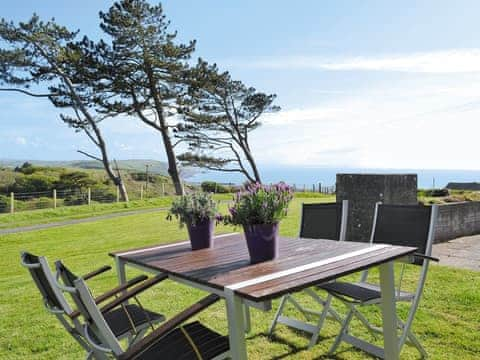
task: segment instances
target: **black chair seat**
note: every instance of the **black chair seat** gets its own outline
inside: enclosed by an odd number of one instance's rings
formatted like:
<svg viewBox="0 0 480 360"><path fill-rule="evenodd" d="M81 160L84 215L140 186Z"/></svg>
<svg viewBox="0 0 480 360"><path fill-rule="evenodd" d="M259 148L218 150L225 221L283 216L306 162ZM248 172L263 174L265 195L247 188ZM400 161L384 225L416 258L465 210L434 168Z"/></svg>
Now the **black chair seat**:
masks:
<svg viewBox="0 0 480 360"><path fill-rule="evenodd" d="M132 331L132 321L136 328L140 327L143 325L149 325L149 321L156 323L165 319L163 315L147 310L148 309L143 310L135 304L127 304L125 307L128 312L128 316L122 306L103 315L107 323L116 337L120 337L128 332ZM95 338L94 334L89 333L91 337Z"/></svg>
<svg viewBox="0 0 480 360"><path fill-rule="evenodd" d="M198 360L199 358L190 341L185 335L179 327L161 338L150 347L134 358L136 359L147 360ZM183 328L192 340L202 359L206 360L211 359L229 350L229 344L228 337L223 336L212 330L206 327L196 320L195 322L184 325Z"/></svg>
<svg viewBox="0 0 480 360"><path fill-rule="evenodd" d="M343 297L351 298L355 301L364 303L365 302L370 302L376 300L381 301L381 291L379 286L373 284L365 283L357 283L335 282L330 282L325 284L319 285L318 288L325 290L329 292L333 295L339 295ZM397 300L407 300L412 298L413 294L407 292L401 291L400 293L396 292L396 296Z"/></svg>

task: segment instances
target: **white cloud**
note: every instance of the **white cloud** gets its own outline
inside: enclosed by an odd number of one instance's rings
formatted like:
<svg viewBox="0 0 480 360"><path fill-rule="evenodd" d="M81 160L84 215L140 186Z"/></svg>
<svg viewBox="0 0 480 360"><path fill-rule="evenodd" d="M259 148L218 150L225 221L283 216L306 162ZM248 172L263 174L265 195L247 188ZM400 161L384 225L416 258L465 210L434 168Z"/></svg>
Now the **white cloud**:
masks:
<svg viewBox="0 0 480 360"><path fill-rule="evenodd" d="M473 48L469 49L450 49L434 51L409 53L365 56L337 57L307 56L266 57L239 61L230 62L230 66L269 69L300 69L315 70L338 71L387 71L421 73L457 73L480 72L480 48Z"/></svg>
<svg viewBox="0 0 480 360"><path fill-rule="evenodd" d="M20 145L26 145L27 143L27 139L24 137L19 136L15 138L15 144Z"/></svg>
<svg viewBox="0 0 480 360"><path fill-rule="evenodd" d="M317 167L322 166L367 168L480 169L477 151L478 136L480 127L480 76L469 76L464 78L455 76L455 79L442 80L437 83L428 83L422 79L412 82L398 83L393 86L383 86L342 98L332 98L320 106L292 109L269 115L264 119L264 126L252 135L254 151L260 162L267 164L279 164Z"/></svg>

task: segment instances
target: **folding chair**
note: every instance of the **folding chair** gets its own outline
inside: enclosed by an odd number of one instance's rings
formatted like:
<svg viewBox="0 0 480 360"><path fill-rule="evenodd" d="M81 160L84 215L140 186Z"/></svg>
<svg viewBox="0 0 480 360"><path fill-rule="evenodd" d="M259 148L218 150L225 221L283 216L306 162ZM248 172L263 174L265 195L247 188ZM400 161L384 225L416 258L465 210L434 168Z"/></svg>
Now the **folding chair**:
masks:
<svg viewBox="0 0 480 360"><path fill-rule="evenodd" d="M315 345L318 339L319 333L328 314L341 323L343 321L339 314L330 307L332 299L332 295L328 294L327 299L322 299L311 287L302 291L306 294L313 298L313 300L323 306L324 312L317 311L303 307L294 297L291 293L282 297L279 307L275 315L269 330L270 336L273 332L278 322L311 334L309 348ZM324 203L302 204L302 208L299 237L303 238L320 239L328 239L340 241L345 241L346 237L346 230L348 215L348 200L343 200L342 203ZM289 302L303 315L308 322L303 321L282 315L287 302Z"/></svg>
<svg viewBox="0 0 480 360"><path fill-rule="evenodd" d="M95 357L96 352L85 339L83 335L83 324L79 319L80 312L72 308L57 285L57 281L54 275L51 271L46 258L34 255L27 252L21 252L21 264L28 269L35 283L41 294L45 306L48 312L54 314L67 331L80 345L87 353L87 358ZM129 319L126 312L112 311L107 314L108 320L116 331L115 332L120 339L133 337ZM131 287L140 283L143 290L157 283L163 279L155 278L145 281L147 276L141 276L131 280L124 285L113 289L95 299L96 303L99 304L126 290ZM111 269L111 266L104 266L81 277L85 280L90 279ZM149 324L145 315L142 317L137 315L135 318L138 326ZM150 318L155 322L164 321L163 315L149 312ZM140 313L139 309L134 309L130 312L137 314Z"/></svg>
<svg viewBox="0 0 480 360"><path fill-rule="evenodd" d="M107 320L104 313L120 306L136 294L135 288L124 293L110 303L99 309L84 280L80 278L73 281L74 287L64 287L73 297L86 321L83 334L91 346L101 353L96 357L99 359L105 359L113 357L124 360L129 359L152 359L173 360L224 359L230 357L228 337L219 334L197 321L181 326L182 323L220 299L216 294L208 296L166 322L141 340L131 345L124 351Z"/></svg>
<svg viewBox="0 0 480 360"><path fill-rule="evenodd" d="M397 245L417 247L419 251L409 259L411 264L422 266L415 291L413 294L402 290L402 281L407 264L403 258L401 271L397 286L395 301L410 302L410 308L405 322L397 317L397 323L401 333L398 344L400 352L406 341L410 343L417 348L423 358L428 354L410 329L419 305L420 299L424 288L430 260L437 261L431 254L435 227L438 211L438 205L427 207L420 205L409 206L399 205L384 205L380 203L376 205L371 239L371 243L382 243ZM367 282L368 278L368 271L362 272L361 281L356 283L340 282L334 282L320 285L319 288L327 291L346 305L349 311L343 321L341 330L330 350L330 354L334 353L342 341L346 342L379 358L384 358L384 349L359 338L352 336L349 332L349 324L354 316L358 318L374 336L382 332L380 328L373 326L357 308L362 306L373 305L381 306L381 293L379 285Z"/></svg>
<svg viewBox="0 0 480 360"><path fill-rule="evenodd" d="M121 304L118 308L111 308L104 313L105 320L111 329L115 337L119 339L128 338L131 343L140 340L150 328L153 330L155 325L165 320L164 316L150 310L145 309L136 295L144 291L153 285L158 283L166 279L167 275L161 275L148 279L146 275L141 275L101 295L94 300L96 304L102 303L109 299L116 298L120 296L130 288L135 285L135 293L131 298L138 304L130 304L126 301ZM56 276L56 284L57 288L70 293L75 281L81 278L72 273L60 260L55 263L57 273ZM73 314L77 317L80 313L80 308L82 304L77 298L72 296L74 302L78 310Z"/></svg>
<svg viewBox="0 0 480 360"><path fill-rule="evenodd" d="M79 332L81 329L81 325L76 317L71 316L74 312L59 289L55 285L55 279L52 273L45 257L36 256L27 252L21 252L21 265L28 269L33 280L41 294L44 305L48 312L56 316L59 321L69 334L90 354L91 349Z"/></svg>

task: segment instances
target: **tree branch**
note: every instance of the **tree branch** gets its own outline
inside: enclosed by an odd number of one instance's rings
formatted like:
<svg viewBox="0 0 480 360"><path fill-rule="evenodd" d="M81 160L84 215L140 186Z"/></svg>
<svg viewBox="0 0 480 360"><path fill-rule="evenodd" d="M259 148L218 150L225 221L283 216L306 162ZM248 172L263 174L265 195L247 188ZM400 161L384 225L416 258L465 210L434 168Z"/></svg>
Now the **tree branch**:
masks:
<svg viewBox="0 0 480 360"><path fill-rule="evenodd" d="M13 88L0 88L0 91L13 92L17 92L33 97L44 97L59 96L61 95L49 94L36 94L23 89Z"/></svg>
<svg viewBox="0 0 480 360"><path fill-rule="evenodd" d="M100 158L93 155L92 155L80 150L78 150L76 151L88 157L98 161L102 162L104 161Z"/></svg>

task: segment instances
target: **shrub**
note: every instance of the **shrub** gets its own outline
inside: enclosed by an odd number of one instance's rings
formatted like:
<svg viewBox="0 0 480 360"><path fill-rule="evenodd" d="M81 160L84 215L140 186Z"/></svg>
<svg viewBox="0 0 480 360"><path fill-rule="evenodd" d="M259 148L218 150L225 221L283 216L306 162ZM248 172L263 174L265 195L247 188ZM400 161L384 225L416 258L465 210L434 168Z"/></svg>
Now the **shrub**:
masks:
<svg viewBox="0 0 480 360"><path fill-rule="evenodd" d="M2 213L9 212L10 206L10 201L9 197L2 195L0 195L0 213Z"/></svg>
<svg viewBox="0 0 480 360"><path fill-rule="evenodd" d="M88 198L87 194L81 193L74 193L76 194L67 195L64 199L64 205L66 206L70 206L83 205L88 203Z"/></svg>
<svg viewBox="0 0 480 360"><path fill-rule="evenodd" d="M27 162L24 162L21 167L18 167L18 166L13 170L16 172L20 172L26 175L30 175L34 173L36 169L31 163Z"/></svg>
<svg viewBox="0 0 480 360"><path fill-rule="evenodd" d="M215 193L227 193L231 192L231 188L228 187L213 181L205 181L201 183L201 187L202 191L206 192Z"/></svg>
<svg viewBox="0 0 480 360"><path fill-rule="evenodd" d="M20 176L16 178L14 183L11 187L11 191L19 193L23 193L40 192L53 190L55 182L55 178L53 177L43 175L33 174L35 175L24 176Z"/></svg>
<svg viewBox="0 0 480 360"><path fill-rule="evenodd" d="M97 186L91 189L91 200L94 201L102 203L110 203L116 201L116 192L113 192L110 187Z"/></svg>
<svg viewBox="0 0 480 360"><path fill-rule="evenodd" d="M445 188L443 189L438 189L428 190L424 190L424 196L433 197L442 197L449 196L450 194L449 190Z"/></svg>
<svg viewBox="0 0 480 360"><path fill-rule="evenodd" d="M74 171L72 172L62 173L59 178L55 183L56 189L78 189L90 187L96 185L97 181L91 178L89 174L85 172L81 171Z"/></svg>

